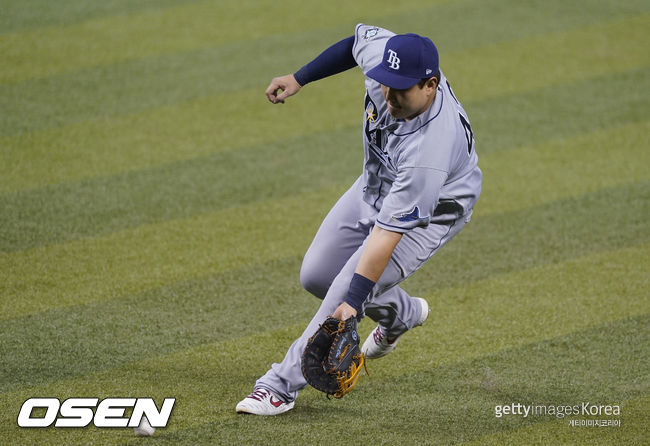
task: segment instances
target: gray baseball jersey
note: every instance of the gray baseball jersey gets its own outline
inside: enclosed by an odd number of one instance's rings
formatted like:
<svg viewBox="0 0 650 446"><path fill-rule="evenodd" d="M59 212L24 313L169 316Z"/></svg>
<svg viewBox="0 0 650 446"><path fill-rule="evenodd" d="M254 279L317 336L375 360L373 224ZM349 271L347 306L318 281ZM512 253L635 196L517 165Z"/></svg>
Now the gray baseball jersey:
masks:
<svg viewBox="0 0 650 446"><path fill-rule="evenodd" d="M409 121L395 119L389 114L379 83L367 77L365 81L366 90L363 135L365 154L364 182L366 186L363 200L380 211L375 224L385 229L397 232L405 232L419 226L456 219L471 210L480 194L482 174L477 164L478 160L474 146L474 139L469 120L442 72L434 103L424 113ZM364 73L380 63L386 41L395 34L379 27L358 24L356 28L353 55Z"/></svg>

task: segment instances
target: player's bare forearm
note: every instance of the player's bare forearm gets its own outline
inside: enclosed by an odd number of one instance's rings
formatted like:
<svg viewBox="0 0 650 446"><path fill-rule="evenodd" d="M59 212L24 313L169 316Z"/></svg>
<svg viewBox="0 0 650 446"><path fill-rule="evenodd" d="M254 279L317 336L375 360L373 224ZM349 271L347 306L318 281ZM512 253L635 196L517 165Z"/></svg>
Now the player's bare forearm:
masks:
<svg viewBox="0 0 650 446"><path fill-rule="evenodd" d="M379 227L375 226L368 239L354 273L358 274L375 283L383 273L394 250L401 239L403 234L385 230ZM357 310L348 303L344 301L333 313L334 317L344 320L357 315Z"/></svg>
<svg viewBox="0 0 650 446"><path fill-rule="evenodd" d="M395 248L401 239L403 234L386 230L375 225L367 241L358 264L356 268L355 272L376 283L382 274Z"/></svg>

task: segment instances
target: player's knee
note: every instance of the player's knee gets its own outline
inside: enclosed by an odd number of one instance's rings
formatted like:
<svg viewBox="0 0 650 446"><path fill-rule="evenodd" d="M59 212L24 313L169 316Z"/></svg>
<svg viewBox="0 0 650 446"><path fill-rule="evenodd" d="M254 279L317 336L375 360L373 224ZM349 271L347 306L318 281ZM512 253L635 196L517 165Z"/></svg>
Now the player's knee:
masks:
<svg viewBox="0 0 650 446"><path fill-rule="evenodd" d="M322 276L315 267L311 267L307 262L303 262L300 273L300 282L304 289L320 299L323 299L327 293L329 287L329 283L326 283Z"/></svg>

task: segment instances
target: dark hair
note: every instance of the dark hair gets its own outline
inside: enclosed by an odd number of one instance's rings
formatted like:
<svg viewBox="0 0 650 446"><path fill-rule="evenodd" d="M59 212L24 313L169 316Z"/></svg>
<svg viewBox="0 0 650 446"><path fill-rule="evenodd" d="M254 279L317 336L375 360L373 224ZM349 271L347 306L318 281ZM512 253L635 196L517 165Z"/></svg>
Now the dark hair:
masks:
<svg viewBox="0 0 650 446"><path fill-rule="evenodd" d="M426 78L422 78L418 83L419 88L422 89L430 79L435 78L438 85L440 82L440 71L438 70L436 74L436 75Z"/></svg>

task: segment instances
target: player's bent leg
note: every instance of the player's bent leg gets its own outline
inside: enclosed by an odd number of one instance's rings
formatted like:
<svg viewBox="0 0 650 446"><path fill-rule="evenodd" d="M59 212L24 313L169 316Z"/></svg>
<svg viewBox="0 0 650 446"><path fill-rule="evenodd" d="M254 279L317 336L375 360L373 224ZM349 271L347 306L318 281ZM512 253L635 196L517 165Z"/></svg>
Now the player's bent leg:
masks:
<svg viewBox="0 0 650 446"><path fill-rule="evenodd" d="M421 325L427 320L430 309L425 299L412 297L396 284L409 277L437 252L462 229L469 220L469 215L444 224L432 224L425 228L417 228L404 235L397 246L384 272L380 278L375 288L375 292L367 304L364 313L379 324L367 337L361 349L369 359L375 359L386 355L394 350L400 337L410 329Z"/></svg>
<svg viewBox="0 0 650 446"><path fill-rule="evenodd" d="M364 308L365 314L378 324L366 339L361 348L368 359L375 359L386 355L395 349L401 336L409 330L422 324L427 320L429 313L428 303L424 299L417 297L412 297L397 284L404 279L402 267L396 263L394 259L391 259L378 283L374 294Z"/></svg>
<svg viewBox="0 0 650 446"><path fill-rule="evenodd" d="M307 262L303 261L300 273L300 281L303 288L304 289L311 294L320 299L324 299L333 279L329 278L330 274L327 274L327 271L318 271L318 264L314 262Z"/></svg>
<svg viewBox="0 0 650 446"><path fill-rule="evenodd" d="M395 349L400 338L408 329L402 331L397 334L395 332L391 335L387 329L383 328L379 323L366 339L361 349L368 359L376 359L384 356L391 352ZM422 325L428 318L430 311L428 304L424 298L416 297L412 298L416 305L420 307L420 311L416 321L411 328Z"/></svg>
<svg viewBox="0 0 650 446"><path fill-rule="evenodd" d="M320 299L324 298L333 281L349 259L357 250L369 234L373 224L376 211L362 200L362 188L360 179L359 178L337 202L330 211L322 223L304 257L300 273L300 280L303 288Z"/></svg>
<svg viewBox="0 0 650 446"><path fill-rule="evenodd" d="M274 363L264 376L258 379L255 385L255 389L261 388L270 391L276 399L288 404L293 403L297 397L299 390L303 389L307 384L302 374L301 365L302 356L308 341L327 317L331 315L334 311L344 300L362 249L358 249L350 258L341 271L334 280L317 312L299 338L294 341L280 363ZM239 404L257 405L247 397ZM270 403L270 396L267 401Z"/></svg>

